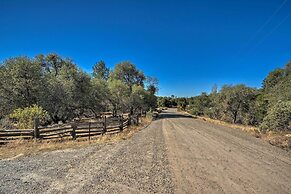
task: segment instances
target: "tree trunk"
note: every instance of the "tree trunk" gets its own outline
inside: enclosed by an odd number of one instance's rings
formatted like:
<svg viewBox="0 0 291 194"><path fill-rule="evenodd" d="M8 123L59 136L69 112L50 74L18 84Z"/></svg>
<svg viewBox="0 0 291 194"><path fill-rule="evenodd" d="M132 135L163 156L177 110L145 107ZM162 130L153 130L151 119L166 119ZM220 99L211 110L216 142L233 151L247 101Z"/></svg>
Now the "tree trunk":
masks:
<svg viewBox="0 0 291 194"><path fill-rule="evenodd" d="M234 125L236 122L238 113L241 103L239 103L236 110L235 110L233 115L234 115L233 121Z"/></svg>
<svg viewBox="0 0 291 194"><path fill-rule="evenodd" d="M234 125L235 124L237 119L237 111L235 111L233 121Z"/></svg>

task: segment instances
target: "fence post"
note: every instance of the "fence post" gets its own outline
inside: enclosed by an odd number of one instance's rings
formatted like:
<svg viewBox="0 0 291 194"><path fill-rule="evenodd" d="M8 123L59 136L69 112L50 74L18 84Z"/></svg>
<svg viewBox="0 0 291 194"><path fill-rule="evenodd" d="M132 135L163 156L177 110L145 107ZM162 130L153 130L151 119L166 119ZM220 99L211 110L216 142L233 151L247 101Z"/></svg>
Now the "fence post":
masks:
<svg viewBox="0 0 291 194"><path fill-rule="evenodd" d="M74 140L76 140L77 136L76 138L76 134L77 124L76 123L72 123L71 125L72 129L72 133L71 133L73 141Z"/></svg>
<svg viewBox="0 0 291 194"><path fill-rule="evenodd" d="M120 131L123 131L123 115L120 115Z"/></svg>
<svg viewBox="0 0 291 194"><path fill-rule="evenodd" d="M131 124L131 114L129 114L128 117L128 126L132 125Z"/></svg>
<svg viewBox="0 0 291 194"><path fill-rule="evenodd" d="M138 127L139 123L139 114L137 114L137 122L136 124Z"/></svg>
<svg viewBox="0 0 291 194"><path fill-rule="evenodd" d="M39 128L38 127L39 123L39 119L38 118L34 118L34 138L35 140L40 138Z"/></svg>
<svg viewBox="0 0 291 194"><path fill-rule="evenodd" d="M91 139L91 122L89 120L89 143Z"/></svg>
<svg viewBox="0 0 291 194"><path fill-rule="evenodd" d="M106 115L104 115L103 126L103 134L105 134L107 130L106 128L107 126Z"/></svg>

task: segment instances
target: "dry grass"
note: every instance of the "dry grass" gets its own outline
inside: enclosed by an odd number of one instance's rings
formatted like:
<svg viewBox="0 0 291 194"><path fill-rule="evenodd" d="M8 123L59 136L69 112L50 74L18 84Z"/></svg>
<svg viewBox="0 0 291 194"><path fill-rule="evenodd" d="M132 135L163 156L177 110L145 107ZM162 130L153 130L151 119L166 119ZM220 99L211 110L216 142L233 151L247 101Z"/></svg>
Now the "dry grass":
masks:
<svg viewBox="0 0 291 194"><path fill-rule="evenodd" d="M112 143L118 141L127 139L133 136L133 134L151 123L151 119L147 117L148 118L142 118L141 124L138 126L131 126L122 132L110 135L105 135L98 137L92 138L89 142L87 138L81 138L75 141L71 140L55 141L38 141L16 140L10 143L0 146L0 159L8 159L6 158L13 159L18 157L25 156L45 152L57 150L68 149L77 149L88 146L105 143Z"/></svg>
<svg viewBox="0 0 291 194"><path fill-rule="evenodd" d="M268 142L272 145L276 146L289 151L291 150L291 133L286 131L275 131L265 132L261 132L259 128L256 127L229 123L222 121L213 119L206 117L194 116L186 112L185 113L189 115L190 115L194 118L202 119L202 120L219 125L225 126L227 127L239 129L243 131L248 133L257 138L260 138Z"/></svg>
<svg viewBox="0 0 291 194"><path fill-rule="evenodd" d="M246 132L250 133L255 136L259 135L260 133L260 132L259 128L251 126L236 124L234 124L222 121L209 118L205 117L196 117L198 118L206 121L209 122L216 124L222 125L227 127L239 129Z"/></svg>
<svg viewBox="0 0 291 194"><path fill-rule="evenodd" d="M270 143L270 144L281 148L290 151L291 149L291 133L289 132L271 132L273 131L266 133L261 135L261 138L266 141Z"/></svg>
<svg viewBox="0 0 291 194"><path fill-rule="evenodd" d="M208 122L209 122L220 125L226 126L232 128L240 129L241 130L248 133L257 138L260 138L268 142L272 145L279 147L286 150L291 150L291 133L289 132L281 131L277 131L261 132L259 128L251 126L241 125L237 124L233 124L218 120L216 120L204 117L199 117L197 118L202 119Z"/></svg>

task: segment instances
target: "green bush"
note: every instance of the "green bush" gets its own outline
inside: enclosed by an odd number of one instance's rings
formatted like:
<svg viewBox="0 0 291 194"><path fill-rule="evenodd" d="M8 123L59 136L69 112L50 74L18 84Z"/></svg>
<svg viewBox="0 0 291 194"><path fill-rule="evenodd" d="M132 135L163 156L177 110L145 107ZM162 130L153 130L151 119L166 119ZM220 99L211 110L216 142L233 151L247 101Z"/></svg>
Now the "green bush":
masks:
<svg viewBox="0 0 291 194"><path fill-rule="evenodd" d="M14 110L12 114L10 114L10 118L14 119L18 122L17 123L18 128L23 129L32 129L34 125L34 119L37 118L41 121L39 122L44 122L46 121L48 117L48 113L41 107L37 105L32 105L34 106L23 108L22 110L21 108Z"/></svg>
<svg viewBox="0 0 291 194"><path fill-rule="evenodd" d="M280 131L285 130L291 130L291 125L290 127L291 121L291 101L283 101L279 102L270 108L269 109L266 116L263 120L262 124L260 126L261 129L265 131L278 130Z"/></svg>
<svg viewBox="0 0 291 194"><path fill-rule="evenodd" d="M189 113L196 116L200 116L203 115L203 112L199 110L199 109L195 107L191 107L191 110L190 108Z"/></svg>

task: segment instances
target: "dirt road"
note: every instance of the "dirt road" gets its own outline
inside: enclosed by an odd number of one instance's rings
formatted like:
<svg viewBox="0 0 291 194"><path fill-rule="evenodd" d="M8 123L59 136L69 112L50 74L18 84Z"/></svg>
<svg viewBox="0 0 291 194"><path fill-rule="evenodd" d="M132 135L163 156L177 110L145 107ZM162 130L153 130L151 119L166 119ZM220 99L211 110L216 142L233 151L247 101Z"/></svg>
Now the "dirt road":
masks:
<svg viewBox="0 0 291 194"><path fill-rule="evenodd" d="M136 134L130 139L111 144L92 146L76 150L67 150L50 152L28 157L24 157L10 160L0 160L0 193L137 193L291 193L291 154L238 130L212 124L188 117L173 110L169 110L162 114L160 119L156 120L149 126Z"/></svg>

